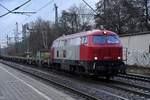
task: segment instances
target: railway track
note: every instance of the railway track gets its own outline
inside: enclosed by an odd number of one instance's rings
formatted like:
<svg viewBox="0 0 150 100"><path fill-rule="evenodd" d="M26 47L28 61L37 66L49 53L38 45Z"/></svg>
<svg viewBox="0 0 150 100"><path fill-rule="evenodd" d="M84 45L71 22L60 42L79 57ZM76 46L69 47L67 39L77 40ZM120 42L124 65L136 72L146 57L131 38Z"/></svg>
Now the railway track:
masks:
<svg viewBox="0 0 150 100"><path fill-rule="evenodd" d="M139 85L135 85L134 83L134 85L130 83L127 83L119 81L110 80L111 84L110 87L116 88L124 91L130 92L136 95L138 95L142 97L150 98L150 88L148 87L141 86Z"/></svg>
<svg viewBox="0 0 150 100"><path fill-rule="evenodd" d="M56 85L61 86L61 87L73 92L74 93L80 95L85 98L89 100L98 100L102 99L102 100L104 99L99 96L95 96L95 93L101 92L106 95L109 96L111 96L115 98L119 98L118 100L127 100L129 99L118 95L112 94L114 93L109 93L109 92L98 89L98 86L101 85L102 85L112 88L123 91L128 92L131 94L137 95L144 98L150 98L150 88L138 85L123 82L114 80L107 81L97 80L93 82L91 83L93 83L97 82L95 83L98 84L93 87L94 89L87 87L90 92L91 93L87 93L87 90L86 92L79 89L74 89L76 88L69 86L69 88L67 84L67 87L63 82L63 84L56 81L55 80L47 79L49 76L48 76L42 72L36 72L34 69L36 68L31 69L33 68L28 67L24 69L24 68L19 67L19 70L21 70L25 72L29 73L37 77L41 78L45 80L45 79ZM10 64L6 64L9 65L10 67ZM12 68L13 67L11 63ZM16 68L18 69L17 66ZM92 93L91 91L92 89ZM112 100L111 98L110 100ZM114 99L116 100L118 99Z"/></svg>
<svg viewBox="0 0 150 100"><path fill-rule="evenodd" d="M37 72L34 70L30 68L29 70L29 68L25 68L21 67L20 68L11 64L11 65L7 63L3 62L2 63L4 64L12 67L24 72L39 78L47 81L53 84L54 85L58 86L71 92L81 96L87 99L88 100L101 100L98 98L93 96L78 90L73 88L60 83L53 80L48 79L48 77L46 77L47 75L43 73Z"/></svg>
<svg viewBox="0 0 150 100"><path fill-rule="evenodd" d="M141 75L133 74L118 74L117 77L121 77L124 78L137 80L146 82L150 82L150 77L148 76Z"/></svg>
<svg viewBox="0 0 150 100"><path fill-rule="evenodd" d="M140 85L133 84L126 82L119 81L117 80L113 80L113 79L108 81L103 80L100 79L98 82L100 84L102 84L106 86L107 85L109 87L114 88L128 92L132 93L136 95L138 95L142 97L150 98L150 88L149 87L145 87ZM140 77L144 78L142 77L145 77L141 75ZM107 82L108 82L110 83L108 84ZM131 75L133 74L128 74ZM148 76L147 79L149 78ZM136 77L138 77L137 75ZM74 76L73 78L75 78ZM84 77L83 78L84 80Z"/></svg>
<svg viewBox="0 0 150 100"><path fill-rule="evenodd" d="M143 86L135 84L127 83L129 82L124 82L116 80L111 79L111 80L108 81L107 79L107 81L100 78L101 79L95 79L97 80L94 79L93 83L98 84L96 85L94 86L97 87L99 86L99 84L102 85L112 88L123 91L130 93L128 94L133 94L141 97L146 99L147 100L149 97L150 99L150 88L148 87Z"/></svg>
<svg viewBox="0 0 150 100"><path fill-rule="evenodd" d="M15 64L3 62L2 63L15 68L24 72L32 75L44 80L48 81L53 84L60 87L72 92L73 93L85 98L87 100L115 100L113 99L118 100L130 100L126 98L118 95L116 95L107 91L100 90L95 88L89 87L85 85L73 83L68 82L64 79L58 79L55 77L51 76L43 71L39 70L37 70L34 68L27 67L23 67L23 65L20 65L18 68L18 64ZM75 85L70 85L73 84Z"/></svg>
<svg viewBox="0 0 150 100"><path fill-rule="evenodd" d="M96 81L97 83L102 85L102 84L111 88L113 88L121 90L132 93L132 94L137 95L143 97L150 98L150 87L141 86L141 85L129 83L130 82L124 82L116 80L112 80L114 79L107 81L100 78L100 80L98 79L100 81Z"/></svg>

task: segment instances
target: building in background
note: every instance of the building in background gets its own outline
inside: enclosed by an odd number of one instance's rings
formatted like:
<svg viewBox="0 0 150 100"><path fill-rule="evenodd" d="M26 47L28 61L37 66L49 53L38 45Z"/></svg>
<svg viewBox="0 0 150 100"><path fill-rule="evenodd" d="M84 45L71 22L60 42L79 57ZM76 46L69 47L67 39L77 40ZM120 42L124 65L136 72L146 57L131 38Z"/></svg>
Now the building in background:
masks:
<svg viewBox="0 0 150 100"><path fill-rule="evenodd" d="M128 49L127 50L126 54L124 55L127 55L127 64L131 65L135 65L147 67L150 67L150 32L143 32L139 33L136 33L123 35L121 36L121 40L123 44L124 48Z"/></svg>

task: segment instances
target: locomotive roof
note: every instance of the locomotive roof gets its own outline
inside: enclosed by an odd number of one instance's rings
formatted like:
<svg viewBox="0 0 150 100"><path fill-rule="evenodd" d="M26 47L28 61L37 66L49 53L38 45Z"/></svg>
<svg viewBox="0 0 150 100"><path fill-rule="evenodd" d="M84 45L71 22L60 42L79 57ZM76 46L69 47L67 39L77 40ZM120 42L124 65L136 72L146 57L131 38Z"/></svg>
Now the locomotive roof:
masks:
<svg viewBox="0 0 150 100"><path fill-rule="evenodd" d="M108 35L112 35L117 34L111 31L105 30L89 30L91 31L87 31L73 34L68 35L64 35L56 39L57 40L62 40L72 38L84 36L86 36L89 35L87 36L92 35L103 35L105 31Z"/></svg>

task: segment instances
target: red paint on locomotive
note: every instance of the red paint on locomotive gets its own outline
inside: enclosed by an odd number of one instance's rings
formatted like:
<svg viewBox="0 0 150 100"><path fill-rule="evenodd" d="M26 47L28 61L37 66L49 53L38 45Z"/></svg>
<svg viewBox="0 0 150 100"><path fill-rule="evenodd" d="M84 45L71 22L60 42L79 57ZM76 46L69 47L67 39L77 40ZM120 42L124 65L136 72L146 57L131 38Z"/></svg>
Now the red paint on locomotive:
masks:
<svg viewBox="0 0 150 100"><path fill-rule="evenodd" d="M116 34L110 31L102 31L100 32L94 32L89 35L87 35L88 40L87 44L81 44L80 47L80 60L89 61L93 61L96 59L94 58L98 58L95 60L102 61L114 61L119 59L120 61L122 58L122 46L120 41L117 43L107 43L107 40L105 43L99 44L94 44L93 41L93 36L96 36L103 35L107 37L108 36L117 36ZM103 33L106 32L105 34Z"/></svg>
<svg viewBox="0 0 150 100"><path fill-rule="evenodd" d="M53 42L52 51L52 58L54 62L52 63L61 65L62 68L73 71L78 69L79 70L86 72L93 73L102 73L106 75L106 73L110 73L108 74L111 75L115 73L118 73L121 68L122 70L122 65L124 65L123 60L122 62L123 50L122 45L117 34L113 32L106 30L93 30L91 31L83 32L70 35L63 36L57 39ZM69 67L64 67L65 62L68 66L69 64ZM82 68L76 68L77 66ZM64 52L65 50L65 54L64 56ZM117 66L119 67L114 67Z"/></svg>

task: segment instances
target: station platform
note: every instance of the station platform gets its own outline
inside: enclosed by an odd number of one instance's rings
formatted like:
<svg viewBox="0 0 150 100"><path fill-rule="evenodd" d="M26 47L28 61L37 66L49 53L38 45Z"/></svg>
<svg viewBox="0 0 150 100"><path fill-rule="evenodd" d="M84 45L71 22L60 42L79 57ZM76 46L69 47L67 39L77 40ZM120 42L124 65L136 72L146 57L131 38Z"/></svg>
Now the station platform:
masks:
<svg viewBox="0 0 150 100"><path fill-rule="evenodd" d="M58 90L35 79L27 75L22 73L19 71L9 67L10 66L5 65L0 63L0 100L75 100L75 99L67 94L64 93L59 90Z"/></svg>

